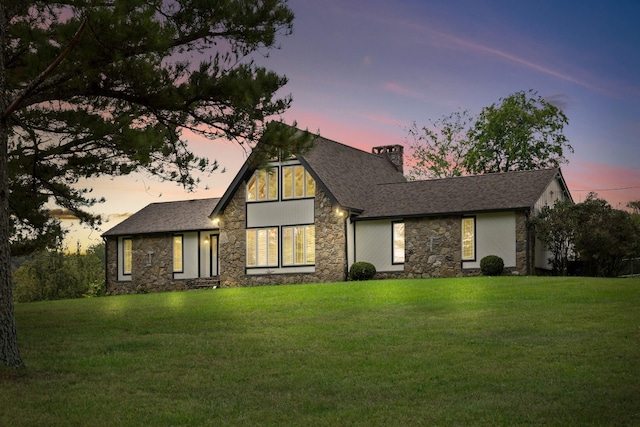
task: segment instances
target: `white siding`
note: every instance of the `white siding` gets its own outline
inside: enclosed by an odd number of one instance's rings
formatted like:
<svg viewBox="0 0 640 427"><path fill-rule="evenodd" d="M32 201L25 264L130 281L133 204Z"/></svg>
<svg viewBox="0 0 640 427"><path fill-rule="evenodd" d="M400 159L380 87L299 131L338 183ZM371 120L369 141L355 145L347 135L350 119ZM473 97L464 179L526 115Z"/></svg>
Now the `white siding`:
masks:
<svg viewBox="0 0 640 427"><path fill-rule="evenodd" d="M174 273L174 279L186 279L198 277L198 273L199 259L198 255L199 247L199 233L195 232L190 232L186 233L182 233L183 237L183 272L179 273Z"/></svg>
<svg viewBox="0 0 640 427"><path fill-rule="evenodd" d="M377 271L384 272L404 270L404 264L392 264L393 243L392 240L392 220L379 220L377 221L360 221L355 223L355 261L365 261L374 265Z"/></svg>
<svg viewBox="0 0 640 427"><path fill-rule="evenodd" d="M247 228L258 227L267 227L284 225L314 224L314 198L301 199L278 202L247 203Z"/></svg>
<svg viewBox="0 0 640 427"><path fill-rule="evenodd" d="M463 268L479 268L481 259L488 255L497 255L503 259L505 267L516 267L516 221L515 212L480 214L476 215L476 261L463 262Z"/></svg>

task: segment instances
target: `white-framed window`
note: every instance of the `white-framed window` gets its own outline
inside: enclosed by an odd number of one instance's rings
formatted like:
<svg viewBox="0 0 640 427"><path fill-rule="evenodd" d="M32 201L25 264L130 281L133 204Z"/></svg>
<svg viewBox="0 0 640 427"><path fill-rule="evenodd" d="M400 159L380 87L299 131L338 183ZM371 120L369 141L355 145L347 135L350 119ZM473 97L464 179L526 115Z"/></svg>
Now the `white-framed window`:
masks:
<svg viewBox="0 0 640 427"><path fill-rule="evenodd" d="M132 238L122 238L123 252L123 264L122 275L131 275L132 273L133 252L132 251Z"/></svg>
<svg viewBox="0 0 640 427"><path fill-rule="evenodd" d="M282 166L283 195L283 199L311 197L315 197L315 190L316 186L315 181L310 174L306 171L302 165L295 165L291 166Z"/></svg>
<svg viewBox="0 0 640 427"><path fill-rule="evenodd" d="M475 251L475 217L466 217L462 219L461 227L462 231L462 260L468 261L471 260L475 260L476 256Z"/></svg>
<svg viewBox="0 0 640 427"><path fill-rule="evenodd" d="M282 262L284 266L307 265L315 265L315 226L311 225L301 226L282 227L283 240L282 244L283 258Z"/></svg>
<svg viewBox="0 0 640 427"><path fill-rule="evenodd" d="M278 200L278 169L275 167L268 170L264 169L256 170L247 183L246 189L247 197L247 201L259 201Z"/></svg>
<svg viewBox="0 0 640 427"><path fill-rule="evenodd" d="M246 267L278 267L278 227L270 227L272 228L250 229L246 229Z"/></svg>
<svg viewBox="0 0 640 427"><path fill-rule="evenodd" d="M401 264L405 262L405 226L404 222L393 222L392 224L393 228L392 232L393 248L393 257L392 264Z"/></svg>
<svg viewBox="0 0 640 427"><path fill-rule="evenodd" d="M184 271L184 267L183 258L184 258L183 243L184 235L175 235L173 238L173 273L180 273Z"/></svg>

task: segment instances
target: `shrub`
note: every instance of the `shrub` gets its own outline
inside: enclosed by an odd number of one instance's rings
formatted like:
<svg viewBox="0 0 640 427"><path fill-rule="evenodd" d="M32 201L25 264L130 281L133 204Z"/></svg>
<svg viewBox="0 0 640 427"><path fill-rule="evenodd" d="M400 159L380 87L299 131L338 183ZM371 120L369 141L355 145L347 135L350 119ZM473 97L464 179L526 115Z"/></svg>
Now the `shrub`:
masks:
<svg viewBox="0 0 640 427"><path fill-rule="evenodd" d="M494 276L501 275L503 271L504 267L504 263L502 259L498 256L494 255L489 255L482 258L480 262L480 267L483 275L490 276Z"/></svg>
<svg viewBox="0 0 640 427"><path fill-rule="evenodd" d="M352 264L349 272L351 280L357 281L366 280L373 278L376 273L375 265L367 262L356 262Z"/></svg>

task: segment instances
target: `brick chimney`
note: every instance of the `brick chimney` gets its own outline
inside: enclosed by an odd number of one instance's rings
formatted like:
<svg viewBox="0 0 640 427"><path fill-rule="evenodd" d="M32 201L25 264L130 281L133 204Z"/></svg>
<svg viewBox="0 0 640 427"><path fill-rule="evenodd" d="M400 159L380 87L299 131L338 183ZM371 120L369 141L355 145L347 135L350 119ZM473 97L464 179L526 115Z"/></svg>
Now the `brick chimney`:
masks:
<svg viewBox="0 0 640 427"><path fill-rule="evenodd" d="M403 173L403 145L391 145L385 146L373 147L372 152L373 154L382 155L388 158L396 168L399 172Z"/></svg>

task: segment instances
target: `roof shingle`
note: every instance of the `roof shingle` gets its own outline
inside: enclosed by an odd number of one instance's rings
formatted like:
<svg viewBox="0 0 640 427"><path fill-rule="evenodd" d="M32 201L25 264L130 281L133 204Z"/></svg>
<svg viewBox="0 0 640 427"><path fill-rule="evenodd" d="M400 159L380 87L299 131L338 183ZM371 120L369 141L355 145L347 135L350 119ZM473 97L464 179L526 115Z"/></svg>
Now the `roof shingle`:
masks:
<svg viewBox="0 0 640 427"><path fill-rule="evenodd" d="M183 201L152 203L104 233L103 236L119 236L126 235L203 230L215 228L210 220L209 215L218 203L219 198L208 198Z"/></svg>

